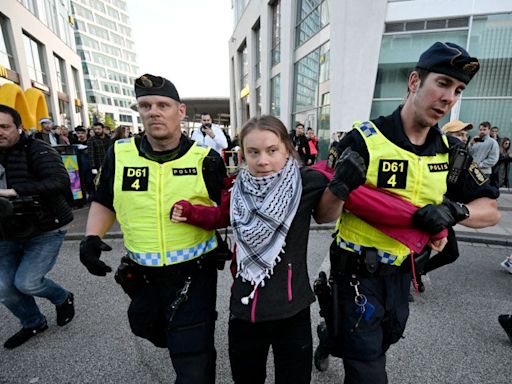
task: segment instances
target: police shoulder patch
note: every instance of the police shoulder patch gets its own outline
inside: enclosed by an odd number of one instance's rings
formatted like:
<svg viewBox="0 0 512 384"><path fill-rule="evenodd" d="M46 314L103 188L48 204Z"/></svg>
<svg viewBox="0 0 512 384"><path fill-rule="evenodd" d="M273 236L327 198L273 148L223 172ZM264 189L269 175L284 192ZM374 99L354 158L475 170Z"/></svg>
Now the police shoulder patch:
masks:
<svg viewBox="0 0 512 384"><path fill-rule="evenodd" d="M487 180L488 182L488 177L482 172L476 163L472 162L468 168L468 172L474 180L478 186L483 185Z"/></svg>

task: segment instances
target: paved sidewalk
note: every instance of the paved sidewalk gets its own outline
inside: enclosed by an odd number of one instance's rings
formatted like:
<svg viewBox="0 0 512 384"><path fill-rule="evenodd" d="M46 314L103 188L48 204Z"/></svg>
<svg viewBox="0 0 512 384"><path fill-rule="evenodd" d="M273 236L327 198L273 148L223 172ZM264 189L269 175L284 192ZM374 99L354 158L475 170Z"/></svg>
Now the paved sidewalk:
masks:
<svg viewBox="0 0 512 384"><path fill-rule="evenodd" d="M480 229L474 229L465 227L461 225L455 225L458 240L461 241L499 245L506 246L512 246L512 189L502 189L498 201L498 205L501 215L501 220L496 226ZM69 225L66 240L81 240L85 232L85 226L89 210L88 207L78 209L74 210L74 221ZM117 221L104 238L121 238L122 236ZM333 230L334 224L323 224L319 225L313 222L311 226L311 230Z"/></svg>
<svg viewBox="0 0 512 384"><path fill-rule="evenodd" d="M501 214L501 218L498 224L491 227L480 229L474 229L465 227L461 225L456 225L455 228L458 241L464 241L482 243L508 246L512 246L512 189L506 189L502 188L500 191L500 196L498 200L498 207Z"/></svg>

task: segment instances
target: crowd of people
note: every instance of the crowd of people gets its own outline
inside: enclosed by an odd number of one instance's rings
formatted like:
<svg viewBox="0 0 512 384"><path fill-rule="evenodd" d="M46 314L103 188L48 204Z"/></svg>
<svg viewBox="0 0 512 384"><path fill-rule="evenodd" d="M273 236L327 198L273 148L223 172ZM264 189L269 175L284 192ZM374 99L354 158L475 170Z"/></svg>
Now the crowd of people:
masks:
<svg viewBox="0 0 512 384"><path fill-rule="evenodd" d="M116 219L120 225L126 250L114 276L129 298L128 321L131 332L168 351L179 383L214 383L216 374L215 326L218 271L229 261L233 282L230 294L228 334L229 359L234 383L265 383L269 349L273 350L276 383L310 383L313 363L321 372L328 367L329 355L343 358L346 383L387 384L386 351L401 339L408 321L410 285L420 286L421 274L455 260L459 253L453 228L457 223L478 229L496 224L500 217L497 205L498 189L490 183L496 146L489 125L481 123L479 139L470 141L469 148L456 137L463 137L472 126L458 121L441 129L437 124L450 111L479 69L479 61L457 44L437 42L425 51L408 76L406 99L391 115L354 123L353 129L331 147L332 161L318 161L318 141L313 130L298 122L291 135L279 118L265 115L247 120L232 146L240 147L245 163L235 178L228 178L222 154L231 141L208 113L202 114L200 126L188 138L180 128L187 109L172 81L149 73L135 79L134 90L145 134L130 136L123 128L111 135L101 123L94 124L91 138L82 126L73 133L58 132L49 119L41 119L41 132L31 137L23 131L19 114L9 106L0 108L0 224L0 301L20 320L22 329L5 342L4 348L14 349L48 328L46 319L34 303L34 296L47 298L56 306L58 326L67 325L74 317L74 295L45 276L52 269L72 214L63 197L70 182L54 147L62 141L87 148L90 173L96 179L84 237L78 249L80 261L92 275L105 276L113 270L100 256L113 249L102 240ZM330 250L330 277L324 275L323 292L312 291L307 270L308 235L312 217L319 223L337 222ZM40 223L24 234L12 231L14 199L30 196L38 201ZM317 293L324 322L317 327L320 344L314 351L310 308ZM231 250L218 230L231 225L235 247ZM512 319L506 314L498 319L512 340Z"/></svg>

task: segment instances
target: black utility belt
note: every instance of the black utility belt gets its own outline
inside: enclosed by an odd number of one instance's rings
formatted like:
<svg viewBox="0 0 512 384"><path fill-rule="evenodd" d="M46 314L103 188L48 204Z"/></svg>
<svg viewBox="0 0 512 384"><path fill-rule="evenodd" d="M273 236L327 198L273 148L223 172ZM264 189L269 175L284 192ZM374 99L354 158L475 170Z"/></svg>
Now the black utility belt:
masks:
<svg viewBox="0 0 512 384"><path fill-rule="evenodd" d="M366 277L387 276L402 270L405 270L405 261L401 266L397 266L389 264L385 264L378 261L377 252L379 251L375 248L367 247L362 248L360 253L350 251L339 247L334 240L331 246L331 272L342 274L356 274L357 276Z"/></svg>
<svg viewBox="0 0 512 384"><path fill-rule="evenodd" d="M188 277L193 275L211 263L203 258L199 258L177 264L155 267L144 266L137 263L126 255L121 260L121 265L124 264L136 274L141 277L146 283L165 284L173 284L184 281Z"/></svg>

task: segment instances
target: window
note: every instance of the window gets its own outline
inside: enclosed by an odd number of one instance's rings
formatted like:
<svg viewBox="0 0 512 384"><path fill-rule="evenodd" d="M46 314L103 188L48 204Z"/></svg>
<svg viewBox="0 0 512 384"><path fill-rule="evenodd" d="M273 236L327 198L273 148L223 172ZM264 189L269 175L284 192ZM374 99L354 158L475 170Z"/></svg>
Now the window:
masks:
<svg viewBox="0 0 512 384"><path fill-rule="evenodd" d="M71 67L73 83L73 87L75 91L76 98L81 98L81 90L80 85L79 74L78 70L73 67Z"/></svg>
<svg viewBox="0 0 512 384"><path fill-rule="evenodd" d="M320 67L320 48L318 48L300 60L295 65L294 83L295 93L294 110L299 111L312 108L316 108L318 105L318 91Z"/></svg>
<svg viewBox="0 0 512 384"><path fill-rule="evenodd" d="M120 0L112 0L112 5L113 5L118 8L124 11L127 11L126 5L126 1Z"/></svg>
<svg viewBox="0 0 512 384"><path fill-rule="evenodd" d="M262 108L261 93L261 87L258 87L256 90L256 114L257 116L261 116L262 112Z"/></svg>
<svg viewBox="0 0 512 384"><path fill-rule="evenodd" d="M110 32L111 39L111 43L113 43L121 47L124 47L125 45L124 38L116 33Z"/></svg>
<svg viewBox="0 0 512 384"><path fill-rule="evenodd" d="M270 110L272 115L278 117L280 116L280 75L277 75L271 79L270 90L271 90L271 94L270 101L271 101Z"/></svg>
<svg viewBox="0 0 512 384"><path fill-rule="evenodd" d="M121 20L124 24L128 24L128 25L130 24L129 17L129 16L123 13L121 13Z"/></svg>
<svg viewBox="0 0 512 384"><path fill-rule="evenodd" d="M280 1L278 0L272 5L272 40L271 57L271 61L272 67L280 63L280 39L281 33L280 22L281 24L280 15Z"/></svg>
<svg viewBox="0 0 512 384"><path fill-rule="evenodd" d="M70 121L69 116L70 116L69 111L69 103L59 99L58 101L59 115L61 124L68 126L70 125Z"/></svg>
<svg viewBox="0 0 512 384"><path fill-rule="evenodd" d="M235 24L237 24L240 19L243 12L249 1L250 0L234 0L233 9L234 7L234 12Z"/></svg>
<svg viewBox="0 0 512 384"><path fill-rule="evenodd" d="M324 0L301 0L298 9L296 32L296 46L298 47L317 33L329 23L328 2Z"/></svg>
<svg viewBox="0 0 512 384"><path fill-rule="evenodd" d="M376 81L374 91L374 95L370 117L390 114L403 99L407 91L407 82L409 73L413 68L422 52L432 45L435 41L449 41L465 47L468 34L468 30L461 30L451 31L447 31L389 34L385 34L382 39Z"/></svg>
<svg viewBox="0 0 512 384"><path fill-rule="evenodd" d="M109 39L109 35L108 30L102 27L89 23L88 25L88 29L90 33L95 35L103 39L107 40Z"/></svg>
<svg viewBox="0 0 512 384"><path fill-rule="evenodd" d="M84 68L84 73L89 74L95 77L103 78L103 79L107 78L106 74L106 70L103 68L90 63L86 64L82 63Z"/></svg>
<svg viewBox="0 0 512 384"><path fill-rule="evenodd" d="M130 38L132 33L131 28L120 24L119 27L119 31L122 35L127 37Z"/></svg>
<svg viewBox="0 0 512 384"><path fill-rule="evenodd" d="M30 11L33 15L38 16L36 2L36 0L19 0L23 5L26 8Z"/></svg>
<svg viewBox="0 0 512 384"><path fill-rule="evenodd" d="M120 122L125 122L132 123L133 121L133 119L131 115L120 114L119 116L120 120Z"/></svg>
<svg viewBox="0 0 512 384"><path fill-rule="evenodd" d="M294 84L294 92L295 96L294 105L294 121L300 122L304 124L306 128L312 128L319 139L319 153L321 158L327 156L330 140L330 94L328 90L328 84L322 84L329 80L330 65L329 60L330 46L330 42L327 42L298 61L295 65Z"/></svg>
<svg viewBox="0 0 512 384"><path fill-rule="evenodd" d="M255 67L255 76L258 80L261 76L261 42L260 23L258 19L257 25L253 28L254 33L255 49L254 55L255 59L254 69Z"/></svg>
<svg viewBox="0 0 512 384"><path fill-rule="evenodd" d="M47 84L47 76L44 67L45 60L44 59L43 46L28 36L24 34L23 39L29 74L31 79L43 84Z"/></svg>
<svg viewBox="0 0 512 384"><path fill-rule="evenodd" d="M329 80L330 78L330 42L328 42L323 45L322 46L320 50L320 77L319 82L322 83Z"/></svg>
<svg viewBox="0 0 512 384"><path fill-rule="evenodd" d="M120 20L120 16L118 11L113 8L109 6L107 6L107 14L112 17L118 20Z"/></svg>
<svg viewBox="0 0 512 384"><path fill-rule="evenodd" d="M89 37L82 34L81 36L80 34L81 43L78 43L77 41L77 45L82 45L98 50L100 49L100 45L97 40L94 39Z"/></svg>
<svg viewBox="0 0 512 384"><path fill-rule="evenodd" d="M7 26L7 19L6 19L0 15L0 65L6 68L10 69L14 69L14 64L13 57L11 53L12 52L9 41L8 37Z"/></svg>
<svg viewBox="0 0 512 384"><path fill-rule="evenodd" d="M58 90L63 93L67 93L68 89L66 79L65 63L64 62L61 58L55 55L54 56L54 62L57 79Z"/></svg>
<svg viewBox="0 0 512 384"><path fill-rule="evenodd" d="M55 2L51 0L43 0L43 4L40 4L39 9L39 19L51 30L56 33L57 31L57 21L56 19L58 15Z"/></svg>
<svg viewBox="0 0 512 384"><path fill-rule="evenodd" d="M84 18L91 21L95 21L94 20L93 12L86 8L82 6L75 2L72 2L72 6L76 15Z"/></svg>
<svg viewBox="0 0 512 384"><path fill-rule="evenodd" d="M96 14L95 17L97 23L103 26L112 30L117 31L117 27L115 22L108 19L100 15Z"/></svg>
<svg viewBox="0 0 512 384"><path fill-rule="evenodd" d="M103 13L107 13L106 12L105 6L103 2L99 0L89 0L89 5L96 10L97 10Z"/></svg>
<svg viewBox="0 0 512 384"><path fill-rule="evenodd" d="M477 124L483 121L490 121L492 125L499 127L501 137L512 137L511 115L512 105L512 47L510 43L512 39L512 13L474 17L470 34L468 51L474 56L478 58L481 66L479 71L463 93L461 102L459 119Z"/></svg>
<svg viewBox="0 0 512 384"><path fill-rule="evenodd" d="M116 57L120 57L121 55L121 50L118 48L108 44L104 43L101 44L102 51Z"/></svg>
<svg viewBox="0 0 512 384"><path fill-rule="evenodd" d="M246 43L244 41L243 45L239 51L240 63L240 86L241 90L249 86L248 77L248 52Z"/></svg>

